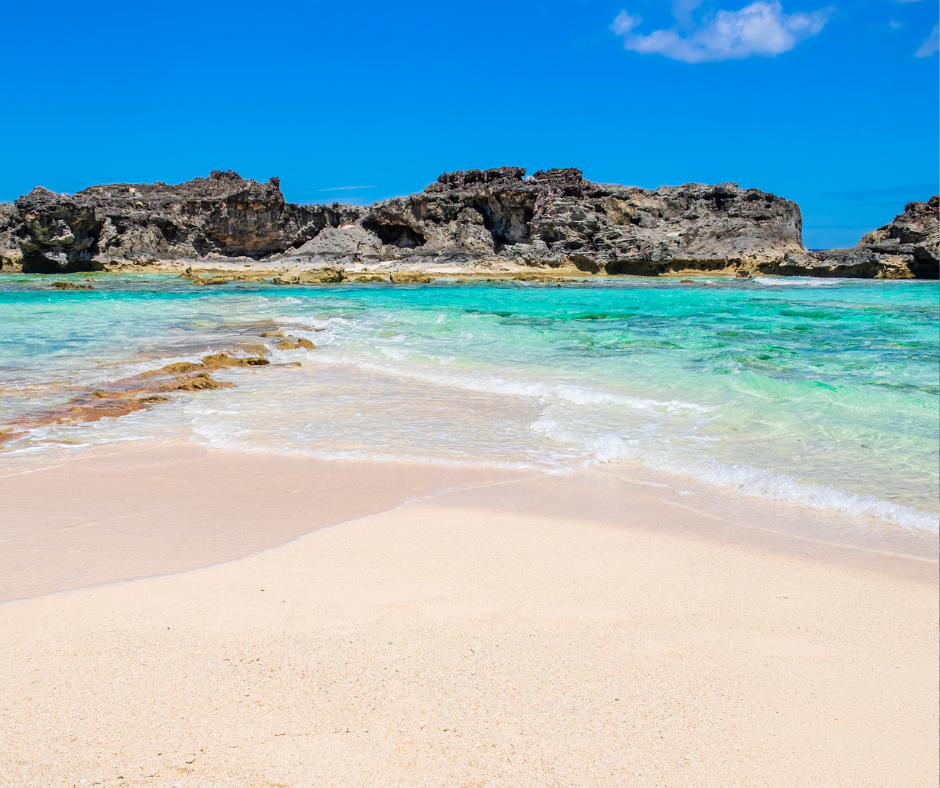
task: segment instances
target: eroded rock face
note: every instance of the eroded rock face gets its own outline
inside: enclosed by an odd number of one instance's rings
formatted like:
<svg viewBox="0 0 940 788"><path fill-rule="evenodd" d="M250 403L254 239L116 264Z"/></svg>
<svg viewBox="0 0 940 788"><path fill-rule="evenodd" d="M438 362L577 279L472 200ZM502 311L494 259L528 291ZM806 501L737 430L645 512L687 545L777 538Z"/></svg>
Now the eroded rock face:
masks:
<svg viewBox="0 0 940 788"><path fill-rule="evenodd" d="M163 259L198 259L213 255L258 259L301 246L318 235L323 229L356 221L364 211L353 206L302 206L286 203L275 177L265 184L241 178L237 173L215 171L207 178L198 178L180 185L154 184L116 184L91 187L72 196L56 194L40 187L14 202L13 237L22 253L23 271L43 273L101 269L105 263L124 260L136 262Z"/></svg>
<svg viewBox="0 0 940 788"><path fill-rule="evenodd" d="M863 278L904 278L937 279L940 272L938 261L938 241L940 237L939 196L932 196L928 202L912 202L907 204L903 213L898 214L892 222L864 236L855 247L847 249L834 249L794 256L780 263L761 266L761 270L767 273Z"/></svg>
<svg viewBox="0 0 940 788"><path fill-rule="evenodd" d="M592 273L655 275L678 270L724 270L827 276L937 276L937 197L926 203L911 203L895 221L869 235L854 249L811 254L802 246L800 207L784 198L731 183L715 185L690 184L653 190L589 182L574 168L545 170L528 177L522 167L447 172L419 193L375 203L368 208L347 205L303 206L286 203L275 178L264 184L221 171L181 184L117 184L92 187L69 197L38 188L13 203L0 206L0 261L9 267L21 261L24 271L52 273L98 269L110 263L217 259L277 263L279 283L339 282L345 266L386 264L392 270L433 273L437 266L487 266L494 262L545 268L572 267ZM193 276L194 284L214 282Z"/></svg>
<svg viewBox="0 0 940 788"><path fill-rule="evenodd" d="M802 253L801 218L798 205L773 195L731 184L708 186L694 184L650 190L588 182L577 169L552 169L526 177L524 168L504 168L446 173L420 193L373 204L355 229L336 230L337 240L327 252L350 262L397 260L426 264L498 260L551 265L571 264L592 272L604 268L611 273L657 273L677 261L689 261L693 267L724 268L729 260L779 260L789 253ZM322 256L319 238L297 251L300 255Z"/></svg>
<svg viewBox="0 0 940 788"><path fill-rule="evenodd" d="M11 203L0 203L0 271L4 268L11 268L21 262L22 255L12 232L17 223L16 207Z"/></svg>

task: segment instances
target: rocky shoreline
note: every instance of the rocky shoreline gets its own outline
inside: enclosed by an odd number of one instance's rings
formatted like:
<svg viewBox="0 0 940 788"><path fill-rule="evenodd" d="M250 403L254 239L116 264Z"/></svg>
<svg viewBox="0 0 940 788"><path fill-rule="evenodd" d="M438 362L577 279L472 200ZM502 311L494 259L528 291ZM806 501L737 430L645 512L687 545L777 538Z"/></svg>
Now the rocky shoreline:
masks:
<svg viewBox="0 0 940 788"><path fill-rule="evenodd" d="M731 184L661 187L655 190L589 182L577 169L553 169L527 176L523 167L446 173L419 193L369 205L295 205L285 201L276 177L264 184L221 171L181 184L118 184L95 186L72 195L58 195L39 186L11 204L0 204L0 271L57 274L86 271L179 271L201 285L269 277L276 284L364 281L421 282L440 276L547 279L589 275L679 275L705 272L745 276L753 274L938 279L938 197L910 204L890 223L868 235L854 248L810 253L802 244L802 220L798 204L768 193Z"/></svg>

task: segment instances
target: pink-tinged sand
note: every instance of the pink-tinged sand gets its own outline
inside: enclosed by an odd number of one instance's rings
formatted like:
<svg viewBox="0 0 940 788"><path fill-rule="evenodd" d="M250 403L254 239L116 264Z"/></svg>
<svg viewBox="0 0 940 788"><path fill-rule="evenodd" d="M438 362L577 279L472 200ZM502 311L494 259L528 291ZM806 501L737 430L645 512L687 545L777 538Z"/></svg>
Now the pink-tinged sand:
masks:
<svg viewBox="0 0 940 788"><path fill-rule="evenodd" d="M16 510L36 524L35 542L7 521L8 543L30 560L48 591L71 570L73 585L179 570L273 546L319 526L340 523L246 558L162 577L71 591L0 605L0 774L12 785L239 786L936 786L938 624L936 562L896 558L748 529L699 512L653 487L482 470L433 471L419 466L320 463L267 456L176 450L160 456L129 452L73 460L42 500ZM29 499L42 472L0 479L4 502ZM116 534L120 545L81 571L68 555ZM30 565L5 586L12 596L28 596ZM154 501L166 510L172 540L160 535ZM156 463L162 468L141 486L127 482ZM191 505L198 511L188 531L178 524Z"/></svg>

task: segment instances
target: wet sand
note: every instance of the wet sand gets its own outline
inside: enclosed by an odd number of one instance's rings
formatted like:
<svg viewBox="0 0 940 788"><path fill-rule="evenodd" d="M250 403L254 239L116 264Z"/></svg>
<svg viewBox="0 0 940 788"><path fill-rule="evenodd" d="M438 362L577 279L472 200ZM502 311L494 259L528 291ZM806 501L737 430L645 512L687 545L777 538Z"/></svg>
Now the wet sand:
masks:
<svg viewBox="0 0 940 788"><path fill-rule="evenodd" d="M1 729L0 772L14 785L266 786L685 785L917 786L937 785L937 564L748 527L697 509L669 490L603 478L561 479L498 471L347 464L257 455L173 450L166 456L114 452L0 479L4 508L3 574L7 598L31 596L30 585L52 590L179 570L271 547L255 555L177 574L53 594L0 606Z"/></svg>

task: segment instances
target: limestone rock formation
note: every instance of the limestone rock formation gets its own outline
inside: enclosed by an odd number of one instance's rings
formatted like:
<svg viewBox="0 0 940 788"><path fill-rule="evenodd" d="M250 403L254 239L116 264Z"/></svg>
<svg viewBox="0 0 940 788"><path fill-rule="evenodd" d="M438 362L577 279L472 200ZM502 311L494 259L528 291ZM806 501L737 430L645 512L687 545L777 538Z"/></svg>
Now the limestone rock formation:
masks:
<svg viewBox="0 0 940 788"><path fill-rule="evenodd" d="M792 256L778 264L761 266L762 272L779 274L866 278L905 278L938 279L940 268L938 264L938 238L940 234L940 218L938 214L939 197L935 195L926 202L909 202L902 213L897 215L892 222L864 236L854 248L834 249Z"/></svg>
<svg viewBox="0 0 940 788"><path fill-rule="evenodd" d="M653 275L684 270L718 270L823 276L937 276L937 197L926 203L912 203L890 224L870 234L854 249L812 254L802 246L800 207L784 198L731 183L712 185L691 184L653 189L591 183L576 169L551 169L528 176L522 167L447 172L417 194L381 201L367 208L347 205L305 206L285 202L276 177L263 184L220 170L182 184L117 184L92 187L74 195L58 195L40 187L11 204L0 205L0 264L30 272L50 273L100 269L108 265L186 260L254 265L259 261L276 270L275 284L342 282L346 266L368 275L377 265L396 282L409 276L423 279L443 268L519 271L565 267L593 273ZM196 285L227 281L187 274Z"/></svg>
<svg viewBox="0 0 940 788"><path fill-rule="evenodd" d="M0 203L0 270L18 265L23 258L12 232L17 223L16 209L12 203Z"/></svg>
<svg viewBox="0 0 940 788"><path fill-rule="evenodd" d="M116 184L91 187L72 196L56 194L39 186L16 201L11 235L21 251L24 272L61 272L102 269L105 263L123 260L134 261L198 259L213 255L258 259L303 245L326 227L356 221L363 210L352 206L299 206L285 202L276 177L264 184L241 178L237 173L214 171L210 176L171 186L160 182L152 184Z"/></svg>
<svg viewBox="0 0 940 788"><path fill-rule="evenodd" d="M447 173L419 193L374 204L355 226L326 231L290 256L313 257L348 263L398 260L425 268L435 265L499 260L534 265L572 264L582 270L615 273L659 273L674 268L725 268L729 261L781 260L788 253L803 253L800 212L796 203L753 189L740 189L736 184L665 186L655 190L591 183L575 168L540 171L527 178L523 168L505 167L483 171L475 170Z"/></svg>
<svg viewBox="0 0 940 788"><path fill-rule="evenodd" d="M863 237L857 248L880 256L882 260L894 260L907 267L915 277L937 279L940 272L938 260L938 245L940 235L940 196L934 195L926 202L912 202L907 204L903 213L896 216L892 222Z"/></svg>

